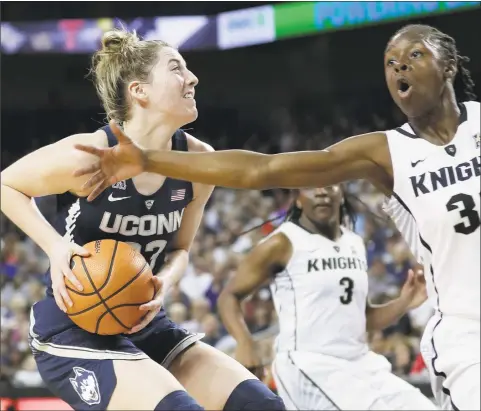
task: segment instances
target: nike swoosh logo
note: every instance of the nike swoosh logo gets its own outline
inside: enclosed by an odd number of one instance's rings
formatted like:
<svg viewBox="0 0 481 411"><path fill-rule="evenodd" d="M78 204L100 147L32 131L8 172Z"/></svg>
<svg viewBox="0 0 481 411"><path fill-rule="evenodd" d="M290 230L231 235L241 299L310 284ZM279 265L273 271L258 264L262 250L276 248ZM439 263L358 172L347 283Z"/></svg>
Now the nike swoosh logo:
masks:
<svg viewBox="0 0 481 411"><path fill-rule="evenodd" d="M108 198L108 200L112 202L117 201L118 201L130 198L130 196L124 197L113 197L113 194L110 194Z"/></svg>
<svg viewBox="0 0 481 411"><path fill-rule="evenodd" d="M426 159L427 158L416 161L415 162L411 161L411 166L414 167L421 162L425 161Z"/></svg>

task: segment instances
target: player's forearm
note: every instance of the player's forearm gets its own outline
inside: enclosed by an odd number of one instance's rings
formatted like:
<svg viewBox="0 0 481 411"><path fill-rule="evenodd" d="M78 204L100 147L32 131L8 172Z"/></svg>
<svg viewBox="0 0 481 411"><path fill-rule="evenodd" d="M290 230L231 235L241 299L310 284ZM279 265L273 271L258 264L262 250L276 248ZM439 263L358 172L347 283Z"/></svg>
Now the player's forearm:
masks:
<svg viewBox="0 0 481 411"><path fill-rule="evenodd" d="M329 171L333 161L327 152L305 152L268 155L242 150L225 150L221 151L202 153L189 153L173 151L147 151L146 171L161 174L173 178L195 182L204 184L244 189L267 189L276 187L295 188L316 185L322 183L331 184L343 179L331 173L318 174L324 171Z"/></svg>
<svg viewBox="0 0 481 411"><path fill-rule="evenodd" d="M235 188L255 188L256 179L254 176L256 169L262 168L262 164L267 161L268 156L252 152L237 150L229 150L224 151L201 153L189 153L173 151L148 151L146 170L152 172L164 175L172 178L210 185L217 185Z"/></svg>
<svg viewBox="0 0 481 411"><path fill-rule="evenodd" d="M368 305L366 312L366 327L368 331L382 330L397 322L408 310L409 303L402 298L398 298L383 305L375 305L377 306Z"/></svg>
<svg viewBox="0 0 481 411"><path fill-rule="evenodd" d="M42 217L34 207L31 198L9 186L1 184L1 211L18 227L28 236L49 256L53 248L62 238L58 232Z"/></svg>
<svg viewBox="0 0 481 411"><path fill-rule="evenodd" d="M253 341L252 336L248 328L244 318L241 306L241 300L229 291L224 289L218 299L217 304L220 316L224 325L229 333L239 344L244 343L252 343Z"/></svg>
<svg viewBox="0 0 481 411"><path fill-rule="evenodd" d="M189 260L189 256L187 251L182 249L183 250L176 250L171 252L167 255L165 264L163 265L161 270L156 275L162 279L163 285L163 291L164 293L168 291L172 285L174 285L178 283L184 274L187 268Z"/></svg>

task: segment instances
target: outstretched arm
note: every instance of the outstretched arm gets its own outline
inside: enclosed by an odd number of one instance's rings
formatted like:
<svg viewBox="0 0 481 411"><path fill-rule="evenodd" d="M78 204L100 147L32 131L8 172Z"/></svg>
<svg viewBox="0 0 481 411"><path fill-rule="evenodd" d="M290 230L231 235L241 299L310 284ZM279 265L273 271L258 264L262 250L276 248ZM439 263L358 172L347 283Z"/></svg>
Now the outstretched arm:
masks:
<svg viewBox="0 0 481 411"><path fill-rule="evenodd" d="M120 144L110 149L99 149L89 146L77 146L78 149L97 155L100 159L97 165L78 170L77 175L95 173L85 187L97 186L89 200L93 198L109 185L119 180L131 177L143 171L158 173L173 178L207 184L234 188L255 189L267 189L277 187L294 188L326 186L352 179L368 179L385 192L390 191L387 175L389 167L389 154L385 135L381 133L373 133L352 137L321 151L310 151L270 155L241 150L230 150L201 153L189 153L173 151L143 151L132 142L115 124L111 123L112 128Z"/></svg>
<svg viewBox="0 0 481 411"><path fill-rule="evenodd" d="M384 136L377 134L367 134L347 139L322 151L309 151L268 155L242 150L230 150L199 154L191 153L151 151L146 153L146 170L175 178L234 188L261 189L266 189L278 187L293 188L316 186L326 186L352 179L372 178L382 170L373 160L371 155L378 149Z"/></svg>

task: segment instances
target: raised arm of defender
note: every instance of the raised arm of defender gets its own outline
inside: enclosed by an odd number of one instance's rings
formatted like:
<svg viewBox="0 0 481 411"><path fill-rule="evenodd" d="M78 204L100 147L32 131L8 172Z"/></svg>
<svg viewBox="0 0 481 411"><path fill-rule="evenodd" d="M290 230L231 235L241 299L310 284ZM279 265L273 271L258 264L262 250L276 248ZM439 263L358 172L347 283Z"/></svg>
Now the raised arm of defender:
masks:
<svg viewBox="0 0 481 411"><path fill-rule="evenodd" d="M111 122L112 128L120 144L112 148L96 148L92 146L76 145L77 149L99 156L99 162L91 166L77 170L76 176L94 173L84 188L95 187L88 199L93 199L111 184L134 176L142 172L154 172L168 177L200 183L240 189L267 189L276 187L293 188L326 186L353 179L368 179L385 193L390 193L392 186L390 158L385 135L381 133L373 133L352 137L321 151L310 151L269 155L243 150L230 150L202 153L189 153L173 151L144 151L130 140L115 123Z"/></svg>

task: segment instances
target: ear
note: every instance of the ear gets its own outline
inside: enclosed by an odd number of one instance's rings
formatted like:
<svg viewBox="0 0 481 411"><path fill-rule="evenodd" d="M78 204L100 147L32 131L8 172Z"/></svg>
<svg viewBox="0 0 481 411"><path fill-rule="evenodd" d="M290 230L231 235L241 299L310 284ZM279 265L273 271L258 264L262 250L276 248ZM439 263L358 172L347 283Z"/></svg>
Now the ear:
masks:
<svg viewBox="0 0 481 411"><path fill-rule="evenodd" d="M145 102L148 98L146 93L145 84L138 81L133 81L128 84L128 93L133 99L138 100Z"/></svg>
<svg viewBox="0 0 481 411"><path fill-rule="evenodd" d="M444 73L446 78L449 79L454 80L455 77L457 73L457 65L455 60L453 59L449 59L444 69Z"/></svg>
<svg viewBox="0 0 481 411"><path fill-rule="evenodd" d="M295 204L297 208L302 210L302 205L299 199L296 199Z"/></svg>

